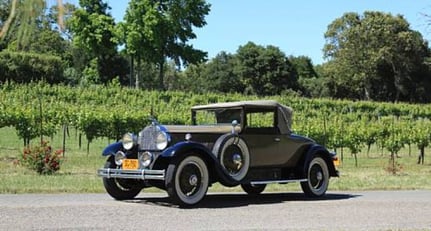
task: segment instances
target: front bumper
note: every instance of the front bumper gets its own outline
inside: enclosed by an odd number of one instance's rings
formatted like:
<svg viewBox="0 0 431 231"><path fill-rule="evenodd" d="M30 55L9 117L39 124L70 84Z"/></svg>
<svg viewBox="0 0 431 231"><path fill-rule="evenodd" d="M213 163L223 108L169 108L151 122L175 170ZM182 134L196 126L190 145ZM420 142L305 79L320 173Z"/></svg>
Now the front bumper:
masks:
<svg viewBox="0 0 431 231"><path fill-rule="evenodd" d="M97 171L99 177L114 178L132 179L149 180L165 180L165 170L152 170L148 169L130 170L117 169L109 168L102 168Z"/></svg>

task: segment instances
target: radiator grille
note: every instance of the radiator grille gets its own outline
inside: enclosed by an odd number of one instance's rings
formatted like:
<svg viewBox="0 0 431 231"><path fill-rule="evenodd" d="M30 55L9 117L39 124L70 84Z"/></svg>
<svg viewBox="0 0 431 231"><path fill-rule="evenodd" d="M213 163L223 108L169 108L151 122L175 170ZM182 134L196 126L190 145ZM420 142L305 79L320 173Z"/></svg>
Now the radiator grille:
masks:
<svg viewBox="0 0 431 231"><path fill-rule="evenodd" d="M160 130L160 128L154 124L143 129L139 134L138 142L140 150L157 150L156 141L157 136Z"/></svg>

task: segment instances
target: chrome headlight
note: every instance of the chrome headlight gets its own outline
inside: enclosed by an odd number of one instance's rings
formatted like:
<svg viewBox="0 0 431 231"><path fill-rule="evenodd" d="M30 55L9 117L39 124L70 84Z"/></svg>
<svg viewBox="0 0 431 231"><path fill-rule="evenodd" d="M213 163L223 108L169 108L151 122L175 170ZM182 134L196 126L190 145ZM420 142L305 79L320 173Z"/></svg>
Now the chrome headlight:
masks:
<svg viewBox="0 0 431 231"><path fill-rule="evenodd" d="M147 152L142 153L139 157L140 162L141 164L144 168L149 166L153 160L153 154L147 151Z"/></svg>
<svg viewBox="0 0 431 231"><path fill-rule="evenodd" d="M123 135L122 140L122 144L124 149L128 150L132 149L135 144L137 143L137 139L136 136L131 133L127 133Z"/></svg>
<svg viewBox="0 0 431 231"><path fill-rule="evenodd" d="M115 155L115 162L118 166L122 165L123 160L126 159L126 156L124 152L120 151L118 151Z"/></svg>
<svg viewBox="0 0 431 231"><path fill-rule="evenodd" d="M159 131L156 138L156 146L158 150L162 150L166 148L168 146L169 140L169 136L163 131Z"/></svg>

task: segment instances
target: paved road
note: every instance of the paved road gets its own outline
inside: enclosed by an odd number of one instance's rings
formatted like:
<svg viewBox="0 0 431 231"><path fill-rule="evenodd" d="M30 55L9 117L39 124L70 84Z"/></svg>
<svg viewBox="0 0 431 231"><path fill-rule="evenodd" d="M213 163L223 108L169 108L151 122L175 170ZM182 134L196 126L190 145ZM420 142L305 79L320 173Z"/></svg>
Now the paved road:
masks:
<svg viewBox="0 0 431 231"><path fill-rule="evenodd" d="M0 230L162 230L306 230L431 230L431 191L373 191L369 192L329 192L326 198L318 200L307 199L300 193L267 193L257 197L250 197L242 193L228 194L209 194L198 207L191 209L182 209L171 205L165 194L140 194L136 200L122 201L115 201L105 194L46 194L0 195Z"/></svg>

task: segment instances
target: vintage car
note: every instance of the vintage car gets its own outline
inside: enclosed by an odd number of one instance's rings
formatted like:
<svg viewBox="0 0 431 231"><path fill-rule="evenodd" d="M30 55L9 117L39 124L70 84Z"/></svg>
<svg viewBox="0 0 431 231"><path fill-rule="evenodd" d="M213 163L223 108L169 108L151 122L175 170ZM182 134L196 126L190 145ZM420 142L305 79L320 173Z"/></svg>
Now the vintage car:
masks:
<svg viewBox="0 0 431 231"><path fill-rule="evenodd" d="M108 157L105 166L98 170L98 175L102 177L104 186L109 195L118 200L132 199L144 188L155 187L165 190L174 203L184 207L196 204L203 199L211 185L217 182L227 187L241 186L244 191L252 195L260 194L265 188L267 184L299 182L305 194L311 197L320 197L326 194L330 177L337 177L337 156L311 139L294 134L291 129L292 109L273 101L248 101L220 103L191 107L192 125L162 125L154 120L136 135L129 133L125 134L120 142L114 143L105 148L102 155Z"/></svg>

